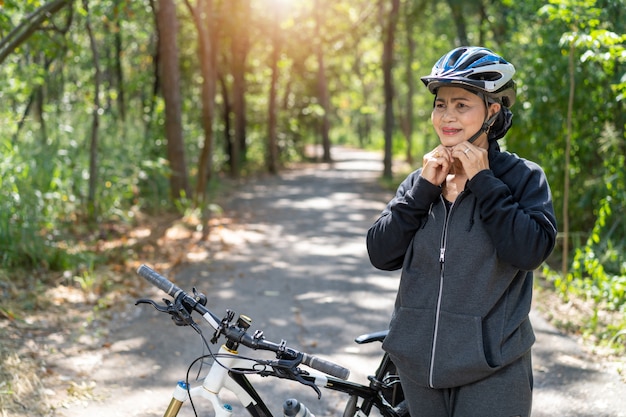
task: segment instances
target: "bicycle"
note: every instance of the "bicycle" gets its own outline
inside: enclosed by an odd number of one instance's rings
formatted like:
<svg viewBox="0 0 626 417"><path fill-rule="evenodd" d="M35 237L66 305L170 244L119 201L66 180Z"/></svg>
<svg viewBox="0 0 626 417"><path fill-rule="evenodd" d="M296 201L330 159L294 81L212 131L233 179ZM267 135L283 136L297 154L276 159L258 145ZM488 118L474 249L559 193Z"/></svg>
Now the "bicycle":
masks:
<svg viewBox="0 0 626 417"><path fill-rule="evenodd" d="M171 400L163 417L176 417L185 401L190 402L194 415L198 416L194 399L202 396L211 403L216 417L231 417L235 409L232 405L223 401L219 394L225 389L233 393L246 411L253 417L273 417L269 409L246 375L252 374L296 381L315 390L319 399L322 394L319 387L348 394L348 398L343 417L368 416L375 407L383 417L410 417L395 366L385 352L374 376L368 376L369 386L349 381L349 370L335 363L297 350L287 346L283 339L279 344L266 340L261 330L248 334L252 319L242 314L235 318L236 313L229 308L221 319L206 307L207 297L194 288L191 296L159 273L145 265L141 265L136 273L172 297L174 301L163 299L164 305L143 297L134 304L151 304L157 311L169 314L177 326L191 326L201 337L209 353L198 357L189 366L185 380L178 381ZM207 374L198 385L192 387L189 378L192 366L207 359L212 359ZM312 415L305 406L294 399L289 399L283 404L284 415L301 417ZM256 351L272 351L277 357L271 360L242 355L239 351L241 345ZM200 327L191 317L195 311L213 328L214 332L209 344ZM387 330L358 336L354 341L360 344L384 341ZM217 352L213 354L210 344L216 344L222 336L226 339ZM301 364L319 372L301 369Z"/></svg>

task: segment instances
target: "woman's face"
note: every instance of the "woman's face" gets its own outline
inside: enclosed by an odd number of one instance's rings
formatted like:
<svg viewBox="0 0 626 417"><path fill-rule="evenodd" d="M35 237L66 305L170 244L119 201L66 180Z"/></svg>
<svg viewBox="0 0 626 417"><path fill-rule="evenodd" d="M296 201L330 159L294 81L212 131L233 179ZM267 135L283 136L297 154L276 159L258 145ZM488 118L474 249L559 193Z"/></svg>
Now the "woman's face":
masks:
<svg viewBox="0 0 626 417"><path fill-rule="evenodd" d="M430 118L442 145L452 147L467 140L480 130L487 115L487 111L484 100L477 95L463 88L443 86L438 89L433 110ZM487 135L483 134L473 143L477 146L487 147ZM491 104L489 110L489 117L501 109L499 104Z"/></svg>

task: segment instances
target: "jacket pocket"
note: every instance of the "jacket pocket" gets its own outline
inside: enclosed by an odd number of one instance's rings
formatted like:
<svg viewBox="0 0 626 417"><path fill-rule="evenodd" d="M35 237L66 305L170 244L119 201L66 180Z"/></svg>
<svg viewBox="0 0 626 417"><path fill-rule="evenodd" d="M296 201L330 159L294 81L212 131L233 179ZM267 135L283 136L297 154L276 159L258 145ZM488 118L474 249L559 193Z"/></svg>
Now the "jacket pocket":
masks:
<svg viewBox="0 0 626 417"><path fill-rule="evenodd" d="M480 380L490 375L501 367L499 366L491 366L487 361L485 354L482 324L482 319L476 316L464 315L441 311L440 313L433 357L432 386L436 388L447 388L464 385Z"/></svg>
<svg viewBox="0 0 626 417"><path fill-rule="evenodd" d="M416 383L422 386L428 386L428 376L432 347L435 318L435 309L420 309L401 307L395 311L391 321L388 334L384 340L382 348L387 351L396 365L402 370L403 376L409 377Z"/></svg>
<svg viewBox="0 0 626 417"><path fill-rule="evenodd" d="M383 343L383 349L389 353L392 359L402 371L402 375L411 379L421 386L436 388L450 388L468 384L485 378L500 368L500 366L492 367L487 362L483 343L482 322L480 317L452 313L441 310L438 321L436 340L433 342L435 327L436 311L431 309L419 309L400 307L395 313L390 324L389 332ZM431 359L433 362L431 379Z"/></svg>

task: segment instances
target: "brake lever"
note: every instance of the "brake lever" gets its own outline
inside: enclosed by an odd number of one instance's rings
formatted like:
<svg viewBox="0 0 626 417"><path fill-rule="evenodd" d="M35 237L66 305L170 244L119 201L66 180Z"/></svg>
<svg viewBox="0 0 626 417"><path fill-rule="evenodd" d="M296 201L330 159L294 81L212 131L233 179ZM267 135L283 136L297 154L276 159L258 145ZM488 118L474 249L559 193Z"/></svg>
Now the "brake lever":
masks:
<svg viewBox="0 0 626 417"><path fill-rule="evenodd" d="M163 299L164 305L159 304L154 301L150 299L140 299L135 302L135 305L144 304L148 304L153 306L157 311L169 314L174 322L178 326L184 326L191 325L195 329L196 327L191 315L183 305L178 303L173 303L167 299Z"/></svg>
<svg viewBox="0 0 626 417"><path fill-rule="evenodd" d="M317 394L318 400L321 399L322 394L320 390L317 385L316 386L314 382L303 379L301 376L299 371L298 373L294 375L295 380L300 383L304 385L308 386L314 389L314 390Z"/></svg>
<svg viewBox="0 0 626 417"><path fill-rule="evenodd" d="M306 386L312 387L317 394L319 400L322 395L320 390L314 382L305 379L300 375L304 374L309 375L306 371L303 371L296 366L300 363L299 359L290 360L281 359L274 361L270 361L269 364L272 368L278 377L288 379L294 380Z"/></svg>
<svg viewBox="0 0 626 417"><path fill-rule="evenodd" d="M136 300L135 305L144 304L148 304L153 306L157 311L166 313L170 313L169 308L171 304L166 299L162 300L166 303L165 305L161 305L155 302L154 300L150 299L140 299Z"/></svg>

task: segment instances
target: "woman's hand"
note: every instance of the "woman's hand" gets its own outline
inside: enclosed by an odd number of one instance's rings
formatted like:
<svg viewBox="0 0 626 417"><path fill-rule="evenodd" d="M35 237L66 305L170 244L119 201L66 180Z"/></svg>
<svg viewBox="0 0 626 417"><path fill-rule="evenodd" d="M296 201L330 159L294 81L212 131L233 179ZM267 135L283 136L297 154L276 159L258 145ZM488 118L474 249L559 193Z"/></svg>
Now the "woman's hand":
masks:
<svg viewBox="0 0 626 417"><path fill-rule="evenodd" d="M439 186L444 183L449 172L452 162L452 157L449 150L441 145L430 152L424 155L421 176L433 184Z"/></svg>
<svg viewBox="0 0 626 417"><path fill-rule="evenodd" d="M488 150L481 147L476 146L466 141L451 148L451 157L459 161L463 166L463 168L469 180L470 180L479 172L485 169L489 169Z"/></svg>

